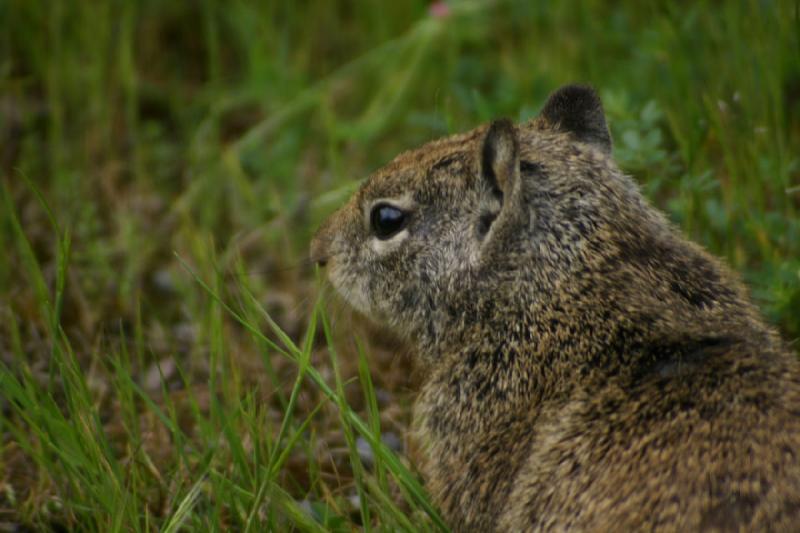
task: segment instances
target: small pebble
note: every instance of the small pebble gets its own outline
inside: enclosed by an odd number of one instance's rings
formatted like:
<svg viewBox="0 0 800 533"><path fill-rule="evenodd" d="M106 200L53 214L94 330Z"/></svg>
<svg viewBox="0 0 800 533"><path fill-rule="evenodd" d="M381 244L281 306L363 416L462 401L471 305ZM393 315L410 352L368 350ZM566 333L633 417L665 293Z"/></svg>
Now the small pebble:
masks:
<svg viewBox="0 0 800 533"><path fill-rule="evenodd" d="M372 448L367 440L359 436L356 441L356 446L361 462L368 468L372 468L374 465L374 454ZM381 434L381 440L388 448L396 453L402 451L403 445L402 440L393 432L386 432Z"/></svg>
<svg viewBox="0 0 800 533"><path fill-rule="evenodd" d="M162 376L166 383L175 374L177 367L175 361L170 357L151 364L145 374L144 381L144 385L147 390L155 392L161 390Z"/></svg>
<svg viewBox="0 0 800 533"><path fill-rule="evenodd" d="M360 509L361 506L360 497L357 493L353 493L348 496L348 500L353 509Z"/></svg>
<svg viewBox="0 0 800 533"><path fill-rule="evenodd" d="M174 282L173 277L170 271L166 269L158 269L152 276L152 281L156 288L165 292L176 292L176 286Z"/></svg>

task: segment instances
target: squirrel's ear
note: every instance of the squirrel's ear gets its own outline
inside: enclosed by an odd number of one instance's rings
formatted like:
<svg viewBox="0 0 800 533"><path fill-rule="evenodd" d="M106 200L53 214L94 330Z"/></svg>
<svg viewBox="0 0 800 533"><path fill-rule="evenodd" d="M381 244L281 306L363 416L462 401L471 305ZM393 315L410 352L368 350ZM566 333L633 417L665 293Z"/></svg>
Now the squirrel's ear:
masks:
<svg viewBox="0 0 800 533"><path fill-rule="evenodd" d="M550 95L540 115L553 127L561 131L572 133L579 141L595 145L606 153L610 153L612 145L611 137L606 122L600 98L592 87L584 85L567 85L557 90Z"/></svg>
<svg viewBox="0 0 800 533"><path fill-rule="evenodd" d="M490 185L494 189L506 195L510 193L515 183L519 178L519 141L515 126L509 119L499 119L492 122L484 138L481 150L481 173L483 177Z"/></svg>

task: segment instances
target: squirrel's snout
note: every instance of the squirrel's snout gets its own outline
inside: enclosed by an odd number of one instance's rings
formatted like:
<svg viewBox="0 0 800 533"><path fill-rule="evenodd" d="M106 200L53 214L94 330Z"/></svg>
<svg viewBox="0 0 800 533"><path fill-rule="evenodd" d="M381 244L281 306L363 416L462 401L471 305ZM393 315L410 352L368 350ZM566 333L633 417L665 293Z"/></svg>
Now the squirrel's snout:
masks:
<svg viewBox="0 0 800 533"><path fill-rule="evenodd" d="M313 238L310 245L310 260L321 267L325 267L328 261L327 239L318 232Z"/></svg>
<svg viewBox="0 0 800 533"><path fill-rule="evenodd" d="M340 231L343 226L341 214L341 210L334 213L325 220L316 231L310 243L309 257L312 262L320 267L325 267L337 254L338 241L340 240Z"/></svg>

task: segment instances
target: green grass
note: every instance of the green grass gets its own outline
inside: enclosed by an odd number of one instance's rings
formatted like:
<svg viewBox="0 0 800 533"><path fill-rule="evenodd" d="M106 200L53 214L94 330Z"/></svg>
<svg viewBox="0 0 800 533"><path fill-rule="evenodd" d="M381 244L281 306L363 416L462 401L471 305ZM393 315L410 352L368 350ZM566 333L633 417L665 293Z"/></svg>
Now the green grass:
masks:
<svg viewBox="0 0 800 533"><path fill-rule="evenodd" d="M403 440L417 379L403 348L354 316L320 287L306 257L309 238L320 221L346 199L363 177L402 150L502 115L522 120L536 114L550 90L572 81L592 82L603 97L620 165L639 180L645 193L687 233L740 271L765 314L795 347L800 334L800 25L797 2L755 1L674 3L575 1L561 3L452 1L449 17L432 17L427 2L221 2L9 0L0 3L0 428L0 524L38 529L125 530L437 530L442 525L413 468L414 450Z"/></svg>

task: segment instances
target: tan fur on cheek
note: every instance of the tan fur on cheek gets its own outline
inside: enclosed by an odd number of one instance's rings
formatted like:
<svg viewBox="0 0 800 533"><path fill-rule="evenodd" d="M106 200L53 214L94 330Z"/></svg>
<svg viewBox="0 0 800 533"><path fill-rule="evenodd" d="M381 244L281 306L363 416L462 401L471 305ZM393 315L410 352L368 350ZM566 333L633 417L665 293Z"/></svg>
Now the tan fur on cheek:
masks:
<svg viewBox="0 0 800 533"><path fill-rule="evenodd" d="M347 273L347 269L342 267L339 263L333 262L328 270L328 278L330 282L342 298L355 309L364 314L369 314L371 311L371 306L369 302L366 279L363 277L356 277Z"/></svg>

